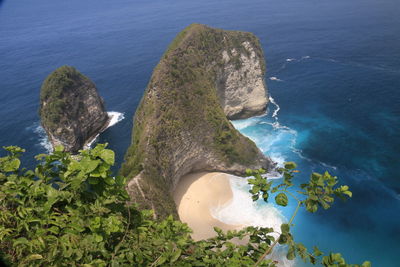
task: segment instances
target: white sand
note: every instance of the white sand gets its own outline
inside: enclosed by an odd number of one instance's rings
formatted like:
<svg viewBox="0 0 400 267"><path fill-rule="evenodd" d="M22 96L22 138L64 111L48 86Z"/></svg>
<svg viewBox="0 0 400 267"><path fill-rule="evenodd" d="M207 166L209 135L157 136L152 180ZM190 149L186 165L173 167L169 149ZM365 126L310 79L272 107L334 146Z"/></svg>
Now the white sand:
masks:
<svg viewBox="0 0 400 267"><path fill-rule="evenodd" d="M216 234L212 228L216 226L226 231L235 229L238 230L243 227L240 225L228 225L212 217L210 209L221 206L228 205L232 199L232 192L227 174L215 172L207 173L202 172L190 174L182 178L177 187L174 193L174 199L177 206L178 212L181 220L189 225L193 231L192 238L195 240L199 240L209 238L215 236Z"/></svg>

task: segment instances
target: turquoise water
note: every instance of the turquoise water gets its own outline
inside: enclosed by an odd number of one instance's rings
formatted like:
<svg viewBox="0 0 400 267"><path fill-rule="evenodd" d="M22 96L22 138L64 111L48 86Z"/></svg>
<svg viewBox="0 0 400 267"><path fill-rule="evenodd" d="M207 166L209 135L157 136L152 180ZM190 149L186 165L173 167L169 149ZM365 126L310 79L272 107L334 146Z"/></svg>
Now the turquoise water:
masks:
<svg viewBox="0 0 400 267"><path fill-rule="evenodd" d="M167 46L181 29L193 22L204 23L216 27L254 32L260 38L267 60L267 82L271 96L276 104L270 104L268 115L234 123L243 133L251 137L264 152L279 161L289 160L297 162L301 171L297 180L304 180L311 171L329 171L351 187L355 197L346 203L337 202L332 209L311 215L300 212L295 230L295 237L309 246L317 244L325 251L341 251L352 263L368 259L377 267L398 266L396 257L400 252L400 179L397 169L400 165L398 154L400 150L400 15L400 5L397 0L356 0L350 1L300 0L198 1L186 0L168 1L162 0L148 1L62 0L20 1L0 0L0 145L20 145L28 150L23 160L31 167L35 162L32 156L46 151L37 113L41 81L54 69L64 64L73 65L95 82L107 105L107 110L124 113L125 119L109 129L100 136L100 142L108 142L117 153L118 165L122 162L124 153L130 142L132 117L154 68ZM289 216L290 210L282 212L285 217Z"/></svg>

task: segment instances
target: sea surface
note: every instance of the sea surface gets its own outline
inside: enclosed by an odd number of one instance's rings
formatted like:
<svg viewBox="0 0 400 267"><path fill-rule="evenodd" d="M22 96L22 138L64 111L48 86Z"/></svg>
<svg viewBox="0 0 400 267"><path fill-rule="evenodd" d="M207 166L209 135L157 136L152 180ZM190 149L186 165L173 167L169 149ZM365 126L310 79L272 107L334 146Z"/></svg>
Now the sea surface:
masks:
<svg viewBox="0 0 400 267"><path fill-rule="evenodd" d="M100 135L99 142L109 142L109 147L116 151L118 167L130 142L133 115L154 68L165 50L176 34L189 24L196 22L226 29L249 31L260 37L267 61L267 83L271 98L267 113L263 116L234 122L235 127L255 141L261 150L279 162L296 161L300 172L296 179L304 182L312 171L328 171L353 190L353 198L346 202L337 201L329 211L319 210L315 215L301 211L295 220L294 235L296 240L311 248L317 244L323 252L341 252L350 264L370 260L375 267L399 267L400 242L400 85L400 2L396 0L250 0L246 1L142 0L67 0L14 1L0 0L0 145L17 145L26 149L24 160L26 166L34 166L34 154L46 152L46 140L38 118L39 94L42 81L56 68L65 64L73 66L93 80L106 103L107 110L126 117ZM253 207L246 206L252 215L248 220L276 223L288 219L296 203L292 201L287 209L277 209L273 205L258 203ZM232 182L236 201L245 195L246 186L236 180ZM220 213L221 220L230 220L234 211L228 214ZM294 266L303 266L300 260Z"/></svg>

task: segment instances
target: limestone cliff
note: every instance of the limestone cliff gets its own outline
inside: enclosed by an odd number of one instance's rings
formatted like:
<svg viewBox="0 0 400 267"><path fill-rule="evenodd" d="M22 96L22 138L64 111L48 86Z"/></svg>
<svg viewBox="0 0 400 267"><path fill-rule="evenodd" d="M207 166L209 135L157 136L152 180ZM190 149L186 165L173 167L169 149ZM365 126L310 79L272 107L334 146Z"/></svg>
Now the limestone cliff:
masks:
<svg viewBox="0 0 400 267"><path fill-rule="evenodd" d="M196 171L221 171L240 175L248 168L271 168L274 164L261 153L252 141L241 135L232 125L226 117L234 118L255 115L265 110L267 100L263 77L265 66L262 51L258 40L252 33L220 30L197 24L193 24L180 33L172 43L156 67L140 104L135 114L132 143L126 154L125 160L120 173L130 179L127 187L132 199L143 207L154 209L159 217L176 213L175 205L170 195L183 175Z"/></svg>
<svg viewBox="0 0 400 267"><path fill-rule="evenodd" d="M267 91L264 80L265 66L262 50L259 43L250 39L243 41L239 47L227 47L222 53L223 67L217 70L217 90L220 102L228 119L236 119L247 118L255 115L259 115L265 111L268 102L267 95Z"/></svg>
<svg viewBox="0 0 400 267"><path fill-rule="evenodd" d="M78 72L75 68L68 66L62 66L50 74L45 80L41 88L40 103L40 113L42 125L46 132L53 147L57 145L63 145L67 151L75 153L84 146L87 142L92 140L98 133L105 129L109 121L109 118L105 110L102 98L98 95L97 90L94 84L90 79Z"/></svg>

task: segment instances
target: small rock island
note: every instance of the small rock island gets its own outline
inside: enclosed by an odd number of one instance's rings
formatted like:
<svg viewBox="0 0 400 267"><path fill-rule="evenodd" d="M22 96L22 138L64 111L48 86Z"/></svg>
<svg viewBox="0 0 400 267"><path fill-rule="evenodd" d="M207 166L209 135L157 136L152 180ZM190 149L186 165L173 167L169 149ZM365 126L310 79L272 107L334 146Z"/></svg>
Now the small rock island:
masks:
<svg viewBox="0 0 400 267"><path fill-rule="evenodd" d="M264 82L265 64L263 53L257 37L250 33L217 29L198 24L192 24L181 32L170 45L153 72L151 79L135 115L131 145L126 154L120 173L130 179L127 189L133 201L137 203L143 208L153 209L157 218L173 214L177 216L175 204L171 194L182 176L192 172L205 171L216 171L242 175L247 168L257 169L261 168L270 169L274 167L274 163L260 151L252 141L238 132L228 119L245 118L261 114L265 111L268 100L268 93Z"/></svg>
<svg viewBox="0 0 400 267"><path fill-rule="evenodd" d="M45 80L41 88L40 99L40 111L41 123L47 134L53 148L58 145L63 145L66 151L74 153L83 148L87 143L91 141L102 131L107 127L110 119L105 109L103 100L98 93L95 84L87 77L82 74L74 68L69 66L62 66L51 73Z"/></svg>

